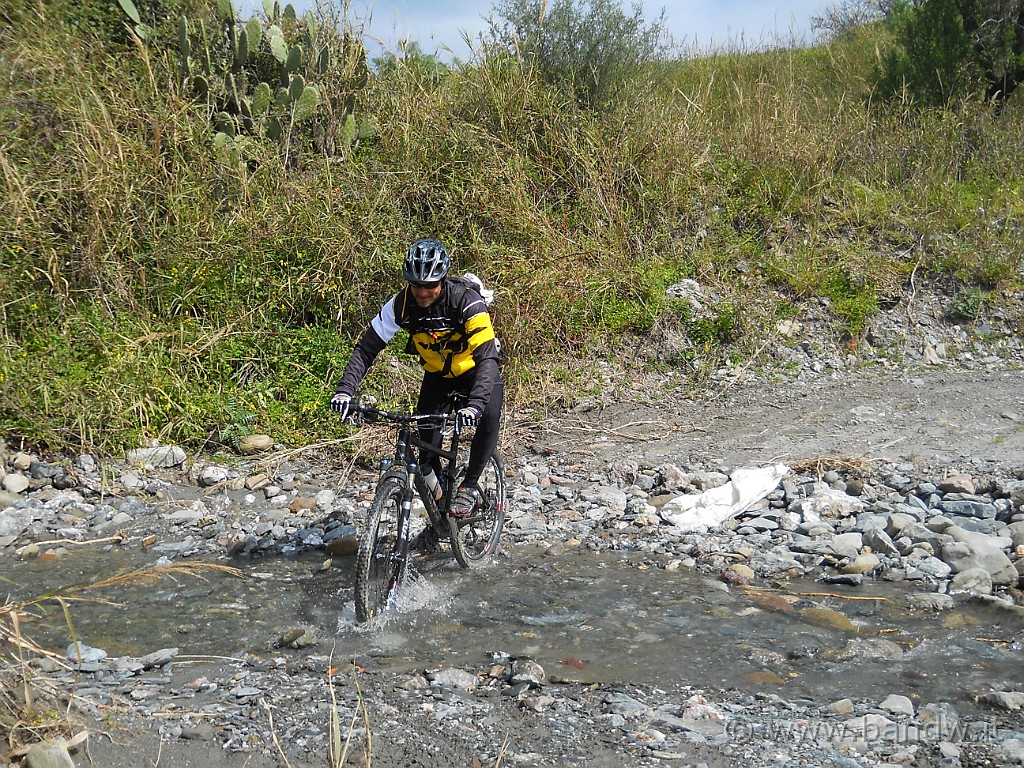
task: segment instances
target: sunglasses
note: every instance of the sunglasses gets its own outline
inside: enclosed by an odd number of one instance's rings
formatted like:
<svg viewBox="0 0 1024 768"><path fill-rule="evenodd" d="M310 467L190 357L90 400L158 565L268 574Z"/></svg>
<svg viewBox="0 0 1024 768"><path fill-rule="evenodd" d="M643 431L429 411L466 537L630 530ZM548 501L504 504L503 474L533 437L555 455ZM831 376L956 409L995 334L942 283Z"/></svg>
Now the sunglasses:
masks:
<svg viewBox="0 0 1024 768"><path fill-rule="evenodd" d="M432 290L439 286L441 282L410 282L409 284L413 289L428 290Z"/></svg>

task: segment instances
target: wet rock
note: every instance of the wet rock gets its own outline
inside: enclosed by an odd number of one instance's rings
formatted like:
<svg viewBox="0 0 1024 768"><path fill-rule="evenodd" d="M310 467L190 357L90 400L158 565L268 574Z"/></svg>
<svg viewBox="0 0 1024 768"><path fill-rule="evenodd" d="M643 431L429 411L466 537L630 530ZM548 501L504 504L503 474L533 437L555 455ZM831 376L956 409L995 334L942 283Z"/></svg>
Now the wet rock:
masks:
<svg viewBox="0 0 1024 768"><path fill-rule="evenodd" d="M831 655L840 660L894 660L901 659L904 655L903 649L897 644L884 638L872 637L858 637L851 639L841 650Z"/></svg>
<svg viewBox="0 0 1024 768"><path fill-rule="evenodd" d="M305 627L301 627L291 629L281 635L275 642L275 647L284 648L302 648L312 646L319 643L319 639L316 634L315 630Z"/></svg>
<svg viewBox="0 0 1024 768"><path fill-rule="evenodd" d="M829 608L810 607L799 610L799 616L806 621L816 626L847 632L856 632L857 628L847 617L838 611Z"/></svg>
<svg viewBox="0 0 1024 768"><path fill-rule="evenodd" d="M951 595L942 593L923 593L908 595L906 601L909 608L921 610L930 610L939 611L952 609L954 605L954 600Z"/></svg>

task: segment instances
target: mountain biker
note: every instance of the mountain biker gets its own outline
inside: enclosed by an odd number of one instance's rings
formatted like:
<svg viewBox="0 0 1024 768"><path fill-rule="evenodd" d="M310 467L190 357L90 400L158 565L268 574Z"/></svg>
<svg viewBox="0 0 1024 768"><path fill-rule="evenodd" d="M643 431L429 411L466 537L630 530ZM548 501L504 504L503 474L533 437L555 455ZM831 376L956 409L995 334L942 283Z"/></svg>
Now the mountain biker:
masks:
<svg viewBox="0 0 1024 768"><path fill-rule="evenodd" d="M439 412L451 392L458 392L468 400L456 414L456 429L478 425L471 444L467 470L452 504L452 515L468 518L483 500L478 482L487 461L496 448L504 390L498 367L498 351L489 313L476 284L463 278L449 277L451 259L445 246L434 238L418 239L409 246L403 265L403 275L407 285L386 302L358 340L329 406L345 419L358 386L372 362L401 328L411 335L405 351L418 353L424 373L415 412L427 414ZM433 481L441 471L440 458L423 451L420 458L428 484L439 499L444 491ZM441 439L434 428L422 426L420 432L422 440L436 445Z"/></svg>

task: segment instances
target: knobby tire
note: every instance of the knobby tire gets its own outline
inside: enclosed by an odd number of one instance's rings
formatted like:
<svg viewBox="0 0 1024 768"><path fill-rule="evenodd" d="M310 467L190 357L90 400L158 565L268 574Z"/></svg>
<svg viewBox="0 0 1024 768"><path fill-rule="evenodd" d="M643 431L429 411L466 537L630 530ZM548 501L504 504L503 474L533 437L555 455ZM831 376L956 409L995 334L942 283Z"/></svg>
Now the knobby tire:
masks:
<svg viewBox="0 0 1024 768"><path fill-rule="evenodd" d="M367 514L365 527L360 537L356 564L355 587L355 608L357 622L362 623L368 621L383 612L391 602L405 576L407 563L399 551L399 529L405 485L399 478L391 477L384 480L379 486Z"/></svg>
<svg viewBox="0 0 1024 768"><path fill-rule="evenodd" d="M488 460L478 483L483 494L483 506L466 519L449 518L451 548L456 560L465 568L480 567L497 551L504 523L506 498L505 471L501 457L496 452Z"/></svg>

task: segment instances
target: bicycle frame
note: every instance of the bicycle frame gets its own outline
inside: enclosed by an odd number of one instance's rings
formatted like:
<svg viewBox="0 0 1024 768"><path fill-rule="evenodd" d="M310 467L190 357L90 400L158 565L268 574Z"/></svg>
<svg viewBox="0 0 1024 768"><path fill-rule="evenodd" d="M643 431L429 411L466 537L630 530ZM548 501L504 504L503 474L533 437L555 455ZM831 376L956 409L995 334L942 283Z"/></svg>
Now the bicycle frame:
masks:
<svg viewBox="0 0 1024 768"><path fill-rule="evenodd" d="M412 499L418 491L417 478L422 478L422 472L414 454L414 449L420 449L448 461L442 472L446 481L442 498L437 502L429 492L420 494L432 526L441 535L445 530L445 521L454 496L460 434L457 430L453 430L448 450L444 448L444 432L452 419L451 414L401 414L358 405L353 409L368 422L383 421L398 425L394 457L391 465L380 478L378 486L388 477L397 477L403 480L404 490L401 519L398 534L398 550L400 559L404 562L408 556L408 522L411 516ZM413 428L426 423L440 431L438 444L427 442L413 432Z"/></svg>
<svg viewBox="0 0 1024 768"><path fill-rule="evenodd" d="M393 461L381 474L367 516L367 525L360 537L355 586L357 620L366 621L386 609L393 599L406 573L410 558L413 497L418 494L422 500L437 541L448 538L454 557L463 568L473 568L486 561L497 548L504 517L504 468L496 450L487 460L492 486L483 497L480 515L455 518L451 509L461 472L459 450L463 436L458 428L448 431L454 420L450 407L437 414L396 413L358 405L353 406L353 423L386 423L397 428ZM426 486L416 452L418 448L424 458L439 457L443 463L438 472L447 480L440 501ZM419 436L419 427L434 430L429 441Z"/></svg>

